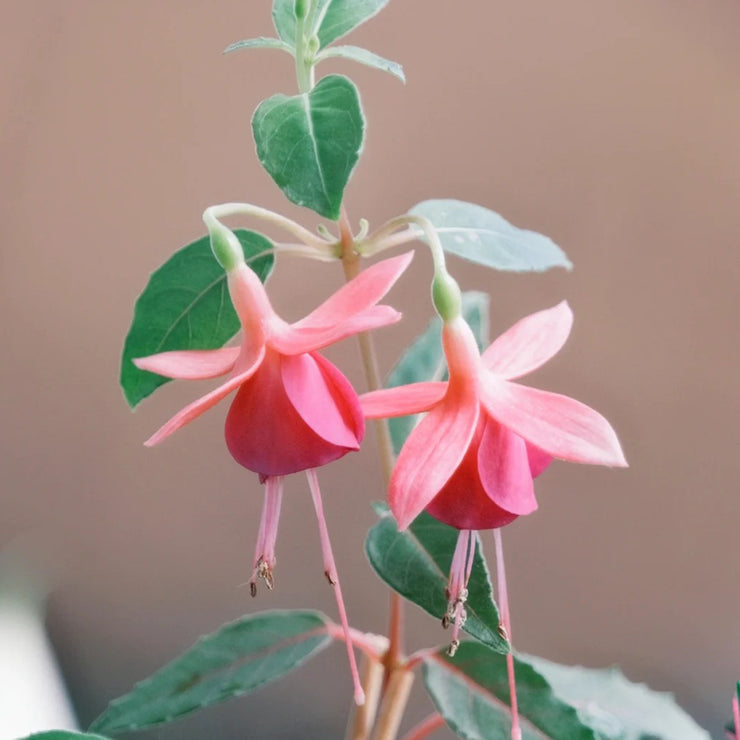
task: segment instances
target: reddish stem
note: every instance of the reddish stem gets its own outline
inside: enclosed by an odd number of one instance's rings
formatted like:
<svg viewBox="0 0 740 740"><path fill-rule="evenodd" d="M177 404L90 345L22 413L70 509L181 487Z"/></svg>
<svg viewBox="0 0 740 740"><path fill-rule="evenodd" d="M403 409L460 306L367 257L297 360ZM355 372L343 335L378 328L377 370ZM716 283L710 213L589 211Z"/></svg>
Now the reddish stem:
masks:
<svg viewBox="0 0 740 740"><path fill-rule="evenodd" d="M390 600L390 614L389 633L390 643L385 662L388 675L403 653L403 601L396 592L391 591ZM342 207L339 225L340 230L342 262L346 280L349 281L360 273L359 256L355 250L355 243L346 209ZM376 355L371 335L366 332L358 335L358 341L363 361L366 382L369 392L382 388ZM375 422L376 433L384 480L387 488L394 465L394 454L387 422L382 418Z"/></svg>
<svg viewBox="0 0 740 740"><path fill-rule="evenodd" d="M405 734L402 740L422 740L445 725L445 721L439 713L435 712L430 715Z"/></svg>
<svg viewBox="0 0 740 740"><path fill-rule="evenodd" d="M733 713L733 717L735 729L735 734L736 740L740 740L740 701L736 692L733 698L732 703Z"/></svg>

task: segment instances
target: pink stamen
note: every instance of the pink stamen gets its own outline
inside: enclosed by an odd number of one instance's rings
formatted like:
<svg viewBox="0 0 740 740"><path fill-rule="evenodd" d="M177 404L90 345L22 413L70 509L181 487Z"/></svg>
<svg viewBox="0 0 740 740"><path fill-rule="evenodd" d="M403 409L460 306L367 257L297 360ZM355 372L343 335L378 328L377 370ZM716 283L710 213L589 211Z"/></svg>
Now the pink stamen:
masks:
<svg viewBox="0 0 740 740"><path fill-rule="evenodd" d="M733 716L735 730L735 734L736 740L740 740L740 701L737 693L735 693L732 700Z"/></svg>
<svg viewBox="0 0 740 740"><path fill-rule="evenodd" d="M258 533L253 564L253 572L250 582L250 591L253 597L257 594L257 578L264 579L266 586L271 590L274 586L273 570L276 563L275 549L283 490L283 476L270 476L265 478L265 495Z"/></svg>
<svg viewBox="0 0 740 740"><path fill-rule="evenodd" d="M447 627L451 623L453 627L451 643L448 652L450 656L454 655L459 645L459 633L467 618L465 604L468 595L467 588L472 568L473 559L477 540L475 535L469 530L460 530L451 565L448 586L448 610L443 619L443 626Z"/></svg>
<svg viewBox="0 0 740 740"><path fill-rule="evenodd" d="M499 593L499 601L501 609L501 620L506 635L511 645L512 637L507 586L501 533L500 529L494 529L494 535L496 555L497 577ZM513 652L508 652L506 657L510 696L512 719L511 740L521 740L522 736L519 721Z"/></svg>
<svg viewBox="0 0 740 740"><path fill-rule="evenodd" d="M328 530L324 514L318 479L314 469L310 469L306 472L318 521L325 574L331 585L333 586L341 623L344 632L346 645L354 688L354 701L359 706L365 704L365 695L361 685L359 674L354 653L350 630L340 584L329 537Z"/></svg>

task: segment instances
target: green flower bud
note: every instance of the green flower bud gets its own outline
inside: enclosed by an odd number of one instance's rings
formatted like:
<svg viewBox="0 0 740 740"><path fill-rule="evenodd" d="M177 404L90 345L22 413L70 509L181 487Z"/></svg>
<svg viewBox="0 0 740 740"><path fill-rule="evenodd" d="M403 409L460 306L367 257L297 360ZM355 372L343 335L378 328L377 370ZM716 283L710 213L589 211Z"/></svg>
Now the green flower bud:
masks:
<svg viewBox="0 0 740 740"><path fill-rule="evenodd" d="M444 322L450 321L460 316L462 311L462 298L460 289L456 281L445 271L436 273L432 285L432 297L433 303L437 312Z"/></svg>
<svg viewBox="0 0 740 740"><path fill-rule="evenodd" d="M210 243L212 251L218 262L223 267L225 271L230 272L244 262L244 258L242 246L235 234L229 229L214 219L207 222L210 238Z"/></svg>

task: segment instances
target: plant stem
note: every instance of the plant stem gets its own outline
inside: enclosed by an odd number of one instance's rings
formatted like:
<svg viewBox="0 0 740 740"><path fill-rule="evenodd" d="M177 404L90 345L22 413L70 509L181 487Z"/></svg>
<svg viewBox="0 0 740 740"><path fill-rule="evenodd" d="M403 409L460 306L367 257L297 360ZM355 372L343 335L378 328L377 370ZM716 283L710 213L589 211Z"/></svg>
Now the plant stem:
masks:
<svg viewBox="0 0 740 740"><path fill-rule="evenodd" d="M341 245L342 249L341 256L345 277L348 282L360 273L360 258L354 248L355 244L348 218L343 208L340 223ZM381 381L373 339L369 332L362 332L358 338L367 386L369 391L374 391L381 388ZM394 453L387 423L383 418L375 421L376 433L384 480L387 486L390 479L394 464Z"/></svg>
<svg viewBox="0 0 740 740"><path fill-rule="evenodd" d="M395 669L403 652L403 603L401 598L395 591L391 591L390 602L389 646L384 661L385 675L389 692ZM342 208L340 223L341 255L345 278L348 282L360 273L360 257L355 248L355 242L346 210ZM376 354L371 334L365 332L358 335L358 339L368 391L374 391L382 387ZM386 420L380 419L375 422L376 435L385 486L389 483L395 460L389 429ZM370 725L363 731L361 724L363 720L362 712L356 712L353 734L347 736L355 740L365 740ZM400 711L402 715L408 695L407 693ZM382 724L385 708L381 714Z"/></svg>
<svg viewBox="0 0 740 740"><path fill-rule="evenodd" d="M370 658L367 654L362 657L361 668L361 682L366 698L365 704L359 706L353 705L354 709L349 718L347 727L346 740L365 740L370 732L375 721L378 705L381 695L385 671L383 663L379 659Z"/></svg>
<svg viewBox="0 0 740 740"><path fill-rule="evenodd" d="M334 252L335 247L331 242L313 233L296 222L282 215L261 207L245 203L236 203L232 202L211 206L204 211L203 219L209 228L214 222L219 223L222 218L237 215L244 215L268 222L292 234L305 244L312 248L325 257L334 259L339 256Z"/></svg>
<svg viewBox="0 0 740 740"><path fill-rule="evenodd" d="M434 712L405 734L402 740L421 740L445 725L445 721L439 713Z"/></svg>
<svg viewBox="0 0 740 740"><path fill-rule="evenodd" d="M395 740L409 696L414 679L414 674L404 668L397 668L391 672L379 714L378 722L372 740Z"/></svg>

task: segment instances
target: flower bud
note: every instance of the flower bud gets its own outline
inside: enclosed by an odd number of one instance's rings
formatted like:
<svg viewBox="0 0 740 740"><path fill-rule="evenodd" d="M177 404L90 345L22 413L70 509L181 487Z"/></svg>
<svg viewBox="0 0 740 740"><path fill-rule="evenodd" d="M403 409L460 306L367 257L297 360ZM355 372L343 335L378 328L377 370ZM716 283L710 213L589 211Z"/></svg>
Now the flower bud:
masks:
<svg viewBox="0 0 740 740"><path fill-rule="evenodd" d="M445 271L438 271L435 275L432 285L432 298L435 309L444 322L448 322L460 316L462 309L462 301L460 289L456 281Z"/></svg>
<svg viewBox="0 0 740 740"><path fill-rule="evenodd" d="M240 241L232 231L213 218L206 221L209 231L211 248L215 257L221 266L228 272L232 271L244 262L243 250Z"/></svg>

